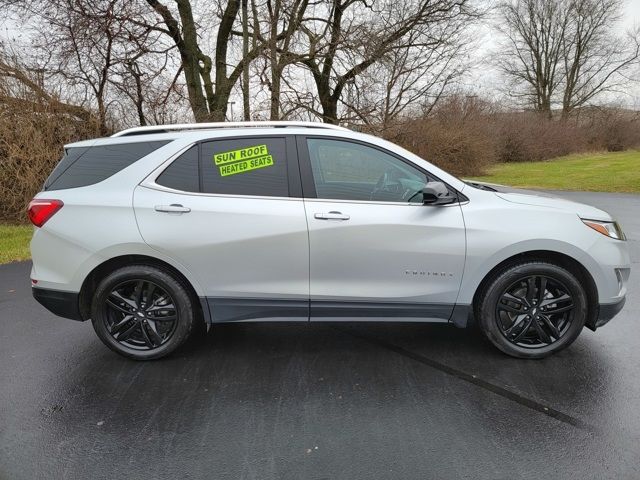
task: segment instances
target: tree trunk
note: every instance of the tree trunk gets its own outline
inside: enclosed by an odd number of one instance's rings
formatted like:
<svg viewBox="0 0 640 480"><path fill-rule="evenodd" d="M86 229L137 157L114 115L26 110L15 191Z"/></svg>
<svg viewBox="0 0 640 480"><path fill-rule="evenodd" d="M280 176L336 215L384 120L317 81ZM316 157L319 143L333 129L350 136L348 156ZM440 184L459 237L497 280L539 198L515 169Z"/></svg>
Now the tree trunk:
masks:
<svg viewBox="0 0 640 480"><path fill-rule="evenodd" d="M211 111L208 121L219 122L224 122L226 119L226 113L231 90L232 89L220 86L222 87L220 89L216 88L216 94L213 99Z"/></svg>
<svg viewBox="0 0 640 480"><path fill-rule="evenodd" d="M321 97L322 113L322 119L324 123L334 124L337 125L338 123L338 116L337 112L338 108L338 103L337 99L332 96L328 96L323 99Z"/></svg>
<svg viewBox="0 0 640 480"><path fill-rule="evenodd" d="M240 8L240 0L229 0L223 14L216 39L215 62L215 93L211 101L211 117L213 121L224 121L228 104L229 97L233 86L227 75L227 54L232 28Z"/></svg>
<svg viewBox="0 0 640 480"><path fill-rule="evenodd" d="M270 55L271 77L270 120L279 120L280 112L281 69L279 62L277 49L278 33L277 29L278 25L278 20L280 12L280 0L275 0L275 5L273 9L271 7L271 1L268 2L270 17Z"/></svg>
<svg viewBox="0 0 640 480"><path fill-rule="evenodd" d="M162 17L169 33L179 51L187 88L189 103L196 122L206 122L209 118L207 102L203 92L199 62L199 50L197 42L197 34L190 3L186 0L176 0L182 24L182 29L168 8L157 0L147 0L148 4Z"/></svg>
<svg viewBox="0 0 640 480"><path fill-rule="evenodd" d="M550 119L552 118L551 101L549 97L545 96L541 99L541 105L540 109L542 113Z"/></svg>
<svg viewBox="0 0 640 480"><path fill-rule="evenodd" d="M97 96L98 114L98 126L100 135L106 136L109 130L107 126L106 117L106 108L103 96Z"/></svg>
<svg viewBox="0 0 640 480"><path fill-rule="evenodd" d="M270 120L280 120L280 108L281 102L280 98L281 82L281 73L279 66L272 64L272 80L271 84L272 92L271 90L270 113Z"/></svg>

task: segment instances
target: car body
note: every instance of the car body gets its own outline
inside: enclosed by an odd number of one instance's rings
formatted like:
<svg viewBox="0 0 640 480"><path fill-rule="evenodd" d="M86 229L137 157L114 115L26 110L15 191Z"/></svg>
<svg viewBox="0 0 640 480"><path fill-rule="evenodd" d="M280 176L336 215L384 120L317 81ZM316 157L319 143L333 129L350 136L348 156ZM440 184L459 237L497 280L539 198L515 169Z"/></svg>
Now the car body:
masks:
<svg viewBox="0 0 640 480"><path fill-rule="evenodd" d="M82 320L92 318L96 290L108 273L132 265L152 265L179 279L195 302L191 307L205 323L249 321L434 321L466 326L478 313L489 283L509 268L528 262L551 264L571 273L585 294L578 322L594 330L612 318L623 306L631 267L624 235L609 214L591 206L484 185L466 183L404 149L382 139L335 126L289 122L148 127L128 130L111 137L80 142L65 147L66 156L34 199L36 209L51 199L63 204L35 231L31 244L33 294L38 301L57 315ZM530 296L561 298L569 280L542 272L534 282L560 281L547 291L542 284L531 287ZM525 351L507 353L534 358L556 350L525 347Z"/></svg>

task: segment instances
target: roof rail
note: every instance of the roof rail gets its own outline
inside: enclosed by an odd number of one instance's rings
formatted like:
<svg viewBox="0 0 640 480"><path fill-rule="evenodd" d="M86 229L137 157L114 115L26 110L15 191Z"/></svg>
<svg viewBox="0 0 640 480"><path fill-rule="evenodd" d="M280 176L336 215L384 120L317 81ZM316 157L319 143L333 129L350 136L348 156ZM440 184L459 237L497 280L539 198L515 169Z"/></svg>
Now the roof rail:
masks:
<svg viewBox="0 0 640 480"><path fill-rule="evenodd" d="M145 134L164 133L172 131L180 131L208 129L233 128L248 127L254 128L267 127L301 127L327 129L344 131L349 129L336 125L318 122L276 121L243 121L241 122L223 122L201 123L144 126L131 128L120 131L112 135L112 137L119 137Z"/></svg>

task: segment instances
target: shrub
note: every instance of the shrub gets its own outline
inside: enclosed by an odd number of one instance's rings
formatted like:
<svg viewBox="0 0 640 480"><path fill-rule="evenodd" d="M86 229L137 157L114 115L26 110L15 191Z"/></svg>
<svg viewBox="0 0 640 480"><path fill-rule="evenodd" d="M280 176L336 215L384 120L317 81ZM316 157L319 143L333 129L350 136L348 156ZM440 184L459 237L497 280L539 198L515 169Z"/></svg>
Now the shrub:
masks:
<svg viewBox="0 0 640 480"><path fill-rule="evenodd" d="M484 174L487 167L496 162L518 162L547 160L572 153L607 150L616 151L640 146L640 115L636 112L612 108L584 108L567 118L555 114L552 119L534 112L519 112L502 110L489 103L473 97L457 95L448 98L428 115L418 118L407 118L387 127L383 132L384 136L451 173L462 176L476 176Z"/></svg>
<svg viewBox="0 0 640 480"><path fill-rule="evenodd" d="M583 128L575 120L550 119L533 112L513 112L499 114L495 120L498 149L497 156L499 162L540 161L573 153L586 151L590 148Z"/></svg>
<svg viewBox="0 0 640 480"><path fill-rule="evenodd" d="M68 116L49 112L44 109L38 110L25 109L23 106L4 103L0 108L0 220L12 222L25 222L27 204L41 188L46 178L62 156L62 148L64 144L80 139L97 136L97 131L89 124Z"/></svg>
<svg viewBox="0 0 640 480"><path fill-rule="evenodd" d="M621 151L631 148L640 146L640 117L638 113L622 109L593 109L593 111L587 111L582 114L582 122L588 125L589 137L589 143L597 149L605 149L610 152Z"/></svg>
<svg viewBox="0 0 640 480"><path fill-rule="evenodd" d="M455 175L477 175L483 173L485 168L496 161L496 146L491 124L487 120L491 118L491 107L488 103L480 101L473 97L456 96L445 101L426 118L403 120L387 131L385 136L416 154Z"/></svg>

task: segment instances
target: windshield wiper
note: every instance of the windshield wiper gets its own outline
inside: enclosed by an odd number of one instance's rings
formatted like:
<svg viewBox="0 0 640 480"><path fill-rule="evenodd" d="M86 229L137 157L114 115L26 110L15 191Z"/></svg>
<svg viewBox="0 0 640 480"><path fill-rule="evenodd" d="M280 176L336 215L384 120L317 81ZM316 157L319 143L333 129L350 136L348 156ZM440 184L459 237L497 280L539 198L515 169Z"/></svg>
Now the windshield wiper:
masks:
<svg viewBox="0 0 640 480"><path fill-rule="evenodd" d="M494 192L497 192L498 190L490 186L484 184L473 182L467 181L463 182L475 188L482 190Z"/></svg>

